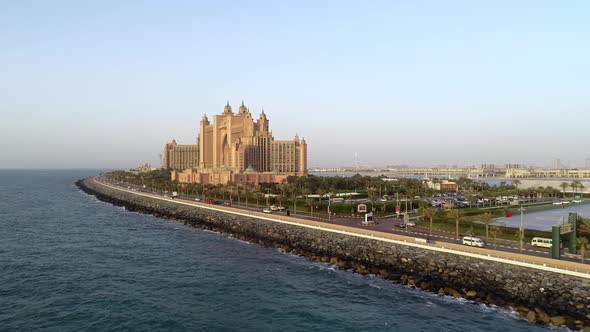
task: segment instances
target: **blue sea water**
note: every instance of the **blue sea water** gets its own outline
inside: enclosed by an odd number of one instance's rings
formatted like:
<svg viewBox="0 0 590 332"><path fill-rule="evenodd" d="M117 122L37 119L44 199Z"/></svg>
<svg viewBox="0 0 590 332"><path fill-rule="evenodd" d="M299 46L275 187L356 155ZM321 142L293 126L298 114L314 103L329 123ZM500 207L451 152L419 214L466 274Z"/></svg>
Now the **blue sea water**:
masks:
<svg viewBox="0 0 590 332"><path fill-rule="evenodd" d="M78 331L82 330L103 331L125 330L142 331L480 331L535 331L544 329L515 318L510 312L423 292L373 277L363 276L288 254L150 216L137 214L99 201L73 187L74 180L100 172L96 170L32 170L22 171L1 170L0 175L0 331Z"/></svg>

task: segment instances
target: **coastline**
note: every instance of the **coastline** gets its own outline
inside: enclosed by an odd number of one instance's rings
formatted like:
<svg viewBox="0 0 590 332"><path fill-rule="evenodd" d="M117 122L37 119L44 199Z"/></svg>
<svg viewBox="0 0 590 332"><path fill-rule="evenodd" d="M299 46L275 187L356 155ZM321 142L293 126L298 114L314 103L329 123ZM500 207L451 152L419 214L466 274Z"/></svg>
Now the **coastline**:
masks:
<svg viewBox="0 0 590 332"><path fill-rule="evenodd" d="M465 298L474 302L513 308L532 323L543 324L564 325L572 329L580 329L584 326L590 326L590 281L549 272L545 272L468 257L463 257L400 245L385 243L374 240L324 232L324 231L265 221L254 217L242 217L161 201L110 189L100 185L89 178L75 182L81 190L111 204L124 207L129 210L175 220L198 227L215 231L245 241L276 248L314 260L332 264L342 269L348 269L363 274L374 274L386 279L435 293Z"/></svg>

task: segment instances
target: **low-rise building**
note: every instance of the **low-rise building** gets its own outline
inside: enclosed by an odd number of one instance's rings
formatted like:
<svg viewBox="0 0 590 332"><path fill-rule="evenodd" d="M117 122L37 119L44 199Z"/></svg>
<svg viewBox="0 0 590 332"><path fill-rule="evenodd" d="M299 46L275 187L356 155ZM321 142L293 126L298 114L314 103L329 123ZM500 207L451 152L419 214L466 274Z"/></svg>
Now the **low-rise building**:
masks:
<svg viewBox="0 0 590 332"><path fill-rule="evenodd" d="M460 189L459 188L458 184L454 182L446 180L437 181L429 180L424 181L424 182L427 188L445 192L456 192Z"/></svg>

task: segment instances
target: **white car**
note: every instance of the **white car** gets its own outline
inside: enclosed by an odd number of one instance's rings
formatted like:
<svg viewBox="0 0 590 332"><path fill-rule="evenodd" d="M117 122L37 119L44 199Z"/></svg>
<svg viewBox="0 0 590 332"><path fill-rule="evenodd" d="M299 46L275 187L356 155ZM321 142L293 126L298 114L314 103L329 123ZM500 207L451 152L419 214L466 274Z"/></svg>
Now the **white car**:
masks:
<svg viewBox="0 0 590 332"><path fill-rule="evenodd" d="M581 200L572 200L573 203L580 203L583 201Z"/></svg>
<svg viewBox="0 0 590 332"><path fill-rule="evenodd" d="M477 247L481 248L484 246L484 242L480 239L476 237L465 236L462 240L462 244L465 245Z"/></svg>
<svg viewBox="0 0 590 332"><path fill-rule="evenodd" d="M553 205L561 205L564 203L560 202L554 202Z"/></svg>
<svg viewBox="0 0 590 332"><path fill-rule="evenodd" d="M199 202L202 200L199 198L195 198L195 201Z"/></svg>
<svg viewBox="0 0 590 332"><path fill-rule="evenodd" d="M264 208L262 211L262 212L270 214L271 212L272 214L272 210L268 208Z"/></svg>

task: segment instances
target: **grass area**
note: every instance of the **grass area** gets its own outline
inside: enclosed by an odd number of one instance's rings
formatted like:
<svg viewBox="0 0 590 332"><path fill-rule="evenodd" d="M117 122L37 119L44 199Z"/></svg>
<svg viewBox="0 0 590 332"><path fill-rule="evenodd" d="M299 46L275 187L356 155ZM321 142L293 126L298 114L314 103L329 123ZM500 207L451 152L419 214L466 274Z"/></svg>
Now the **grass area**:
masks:
<svg viewBox="0 0 590 332"><path fill-rule="evenodd" d="M496 235L497 239L502 239L506 240L519 241L519 229L500 226L495 226L489 225L489 242L493 242L493 230L496 229ZM485 239L486 232L485 225L472 222L474 221L459 221L459 233L472 232L477 236ZM455 221L433 221L432 229L454 233L455 233ZM530 242L533 237L538 237L551 238L551 233L549 232L526 229L524 231L524 242ZM430 223L426 221L422 221L417 224L428 229Z"/></svg>

